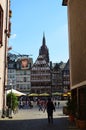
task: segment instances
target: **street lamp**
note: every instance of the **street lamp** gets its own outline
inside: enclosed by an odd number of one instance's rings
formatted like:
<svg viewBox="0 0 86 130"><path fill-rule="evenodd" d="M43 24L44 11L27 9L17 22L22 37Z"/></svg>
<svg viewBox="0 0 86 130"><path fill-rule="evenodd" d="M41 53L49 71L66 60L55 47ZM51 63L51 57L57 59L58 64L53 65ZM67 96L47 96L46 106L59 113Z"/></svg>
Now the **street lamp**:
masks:
<svg viewBox="0 0 86 130"><path fill-rule="evenodd" d="M6 84L4 90L3 103L3 107L2 116L0 117L5 118L7 115L7 110L6 97L7 95L6 94L7 88Z"/></svg>
<svg viewBox="0 0 86 130"><path fill-rule="evenodd" d="M11 98L10 96L11 100L11 104L10 105L11 107L9 113L10 111L9 118L12 118L12 91L13 85L11 80L10 84L11 90Z"/></svg>

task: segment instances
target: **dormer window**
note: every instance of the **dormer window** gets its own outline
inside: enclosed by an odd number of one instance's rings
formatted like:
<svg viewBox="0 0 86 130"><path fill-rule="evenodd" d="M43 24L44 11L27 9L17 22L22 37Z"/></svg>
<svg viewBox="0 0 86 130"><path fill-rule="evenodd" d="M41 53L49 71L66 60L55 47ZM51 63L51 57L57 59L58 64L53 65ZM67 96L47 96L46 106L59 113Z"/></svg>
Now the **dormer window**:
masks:
<svg viewBox="0 0 86 130"><path fill-rule="evenodd" d="M2 45L3 41L2 43L3 32L3 11L1 5L0 6L0 48L3 44Z"/></svg>

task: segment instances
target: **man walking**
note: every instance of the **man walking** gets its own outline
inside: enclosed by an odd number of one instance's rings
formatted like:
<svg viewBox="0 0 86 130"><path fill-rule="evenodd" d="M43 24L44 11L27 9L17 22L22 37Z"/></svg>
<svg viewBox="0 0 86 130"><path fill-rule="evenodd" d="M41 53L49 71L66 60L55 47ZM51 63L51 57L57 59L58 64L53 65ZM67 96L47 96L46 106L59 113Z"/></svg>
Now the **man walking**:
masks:
<svg viewBox="0 0 86 130"><path fill-rule="evenodd" d="M47 111L48 119L48 123L51 123L49 122L53 123L53 109L55 112L55 107L52 101L51 102L51 98L48 98L47 107Z"/></svg>

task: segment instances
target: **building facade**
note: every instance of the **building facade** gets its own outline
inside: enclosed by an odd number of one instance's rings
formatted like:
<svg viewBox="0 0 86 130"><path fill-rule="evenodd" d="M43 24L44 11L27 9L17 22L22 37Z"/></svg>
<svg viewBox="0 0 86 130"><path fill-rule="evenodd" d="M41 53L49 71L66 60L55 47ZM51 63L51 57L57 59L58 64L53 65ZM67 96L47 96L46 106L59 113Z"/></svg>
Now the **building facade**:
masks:
<svg viewBox="0 0 86 130"><path fill-rule="evenodd" d="M26 93L26 94L30 92L31 88L30 76L31 72L31 67L33 63L32 57L31 59L28 55L21 55L9 54L8 63L8 89L12 88L11 87L22 92Z"/></svg>
<svg viewBox="0 0 86 130"><path fill-rule="evenodd" d="M33 63L32 58L30 58L27 56L23 56L17 60L16 65L16 89L27 94L28 93L31 91L31 82L30 82L31 68Z"/></svg>
<svg viewBox="0 0 86 130"><path fill-rule="evenodd" d="M10 27L11 24L10 19L11 15L10 4L10 0L1 0L0 3L0 96L1 94L0 99L0 113L3 113L4 115L4 112L6 104L5 91L7 83L7 59L8 43L8 39L10 36L10 30L11 32Z"/></svg>
<svg viewBox="0 0 86 130"><path fill-rule="evenodd" d="M64 67L64 69L62 71L62 79L63 89L63 93L66 93L70 91L70 71L69 60L68 60Z"/></svg>
<svg viewBox="0 0 86 130"><path fill-rule="evenodd" d="M36 61L33 65L31 71L31 92L40 93L46 93L44 92L49 93L51 93L51 75L50 68L48 64L42 55L38 56L38 57Z"/></svg>
<svg viewBox="0 0 86 130"><path fill-rule="evenodd" d="M66 63L60 62L61 63L57 63L53 66L52 67L52 92L59 92L63 93L63 81L62 72Z"/></svg>
<svg viewBox="0 0 86 130"><path fill-rule="evenodd" d="M11 89L11 87L14 89L16 89L16 60L17 56L14 54L8 53L8 72L7 76L8 74L7 79L7 89Z"/></svg>
<svg viewBox="0 0 86 130"><path fill-rule="evenodd" d="M70 75L71 87L72 97L73 99L76 103L76 111L78 114L78 118L81 119L86 120L86 88L86 56L86 24L86 0L63 0L63 5L66 5L68 10L68 20L69 36L69 46L70 62Z"/></svg>
<svg viewBox="0 0 86 130"><path fill-rule="evenodd" d="M49 51L46 45L46 42L44 34L43 35L42 45L39 50L39 55L37 59L33 65L31 69L31 92L36 93L42 93L46 92L51 94L55 92L57 92L64 93L64 89L66 91L68 91L70 84L68 77L67 79L68 73L67 68L69 71L69 66L67 66L68 63L61 62L59 63L52 63L49 59ZM63 78L63 76L66 76L66 78ZM65 81L62 80L64 79Z"/></svg>
<svg viewBox="0 0 86 130"><path fill-rule="evenodd" d="M43 35L42 45L39 50L39 55L37 59L33 65L31 69L31 92L42 93L46 92L47 93L51 93L51 72L49 64L49 51L46 45L46 42L44 34Z"/></svg>

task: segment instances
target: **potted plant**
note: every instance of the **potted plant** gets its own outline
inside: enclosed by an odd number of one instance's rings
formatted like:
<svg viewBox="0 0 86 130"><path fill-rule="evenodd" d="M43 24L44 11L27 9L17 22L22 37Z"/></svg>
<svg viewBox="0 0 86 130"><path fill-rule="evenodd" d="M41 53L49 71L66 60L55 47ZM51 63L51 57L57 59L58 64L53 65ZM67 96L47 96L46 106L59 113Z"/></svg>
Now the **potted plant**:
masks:
<svg viewBox="0 0 86 130"><path fill-rule="evenodd" d="M86 115L82 115L78 113L77 115L79 116L76 116L77 121L76 122L76 126L81 129L86 129Z"/></svg>
<svg viewBox="0 0 86 130"><path fill-rule="evenodd" d="M18 106L18 100L14 93L11 93L7 94L7 103L8 109L11 109L14 113L15 110Z"/></svg>

